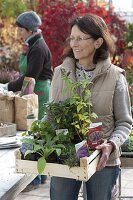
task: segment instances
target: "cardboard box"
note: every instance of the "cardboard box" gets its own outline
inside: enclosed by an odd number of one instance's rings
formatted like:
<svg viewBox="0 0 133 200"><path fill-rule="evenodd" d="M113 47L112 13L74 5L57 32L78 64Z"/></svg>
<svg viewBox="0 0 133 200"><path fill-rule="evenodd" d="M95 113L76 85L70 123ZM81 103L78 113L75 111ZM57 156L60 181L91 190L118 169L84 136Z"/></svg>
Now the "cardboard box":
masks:
<svg viewBox="0 0 133 200"><path fill-rule="evenodd" d="M50 176L53 176L70 178L83 181L88 181L91 176L95 173L97 164L99 160L100 156L100 152L99 150L95 150L89 157L85 157L80 159L80 167L74 167L70 168L69 166L55 163L47 163L43 174ZM22 160L21 159L21 155L19 150L18 150L15 152L16 170L17 173L29 173L38 174L37 167L37 163L36 161Z"/></svg>

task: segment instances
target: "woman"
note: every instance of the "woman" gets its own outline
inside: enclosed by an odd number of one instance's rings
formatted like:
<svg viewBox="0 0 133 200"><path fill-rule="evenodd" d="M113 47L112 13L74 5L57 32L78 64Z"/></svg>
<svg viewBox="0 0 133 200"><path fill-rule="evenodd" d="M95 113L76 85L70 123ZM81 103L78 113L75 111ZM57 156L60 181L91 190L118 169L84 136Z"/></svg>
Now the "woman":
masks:
<svg viewBox="0 0 133 200"><path fill-rule="evenodd" d="M39 114L38 119L42 119L44 115L43 108L43 104L48 102L49 100L49 95L50 83L52 78L51 57L51 53L43 37L39 28L41 24L41 20L39 16L33 11L28 11L19 15L16 20L16 23L18 27L18 36L24 40L25 44L27 44L28 48L28 50L26 54L21 55L20 72L21 76L15 81L9 82L10 83L4 85L0 84L1 88L2 86L9 91L14 91L12 92L21 91L24 78L25 76L30 77L35 79L35 87L34 92L38 95L39 105Z"/></svg>
<svg viewBox="0 0 133 200"><path fill-rule="evenodd" d="M21 76L17 81L9 83L8 86L8 90L17 91L21 90L23 81L25 76L28 76L34 78L36 82L34 92L38 95L39 107L38 119L40 120L43 118L44 114L43 108L43 104L48 102L49 101L49 97L50 83L52 78L51 59L51 54L49 49L47 45L44 40L40 30L39 27L41 25L41 21L40 17L34 12L32 11L28 11L21 14L17 17L16 22L17 25L19 30L18 31L19 36L23 39L28 46L28 50L26 54L20 57L21 59L20 66L20 70ZM40 183L45 183L47 176L41 175L43 176L38 176L34 179L30 185L28 185L24 191L29 191L36 188Z"/></svg>
<svg viewBox="0 0 133 200"><path fill-rule="evenodd" d="M55 102L62 101L71 96L71 91L67 91L66 85L64 81L61 77L61 69L65 68L66 72L71 72L70 76L74 81L79 81L84 77L81 75L85 74L88 81L92 83L90 86L93 110L99 117L94 122L102 122L103 129L102 130L103 138L107 139L107 143L97 146L96 148L101 150L102 153L98 164L96 173L85 183L86 185L87 200L111 200L111 196L112 190L115 184L120 171L120 153L119 149L126 139L131 131L132 121L130 103L127 83L124 75L124 70L116 66L111 63L110 56L113 55L115 48L108 29L103 19L95 15L88 14L82 17L78 17L71 22L71 30L69 40L69 44L64 51L64 60L62 64L55 68L52 84L52 98ZM79 191L81 186L81 181L77 181L73 179L69 179L57 177L52 177L51 181L50 190L51 200L77 200ZM66 91L65 95L62 91Z"/></svg>
<svg viewBox="0 0 133 200"><path fill-rule="evenodd" d="M16 23L18 27L18 36L24 40L25 44L29 45L28 46L28 50L25 54L21 55L21 60L19 68L20 70L20 76L17 80L10 82L6 84L0 84L0 86L9 91L14 91L12 92L20 91L22 88L23 81L25 77L30 77L35 79L35 85L34 92L38 95L39 105L39 110L38 119L40 120L43 118L44 114L43 108L43 104L48 102L49 100L49 93L52 76L53 72L52 73L51 62L51 53L47 45L44 40L40 30L39 27L41 24L41 20L39 16L33 11L28 11L19 15L16 20ZM38 176L33 180L32 184L28 185L28 187L24 190L27 191L31 190L33 189L41 183L45 183L45 181L47 177L42 175L41 178ZM34 185L34 187L31 186Z"/></svg>

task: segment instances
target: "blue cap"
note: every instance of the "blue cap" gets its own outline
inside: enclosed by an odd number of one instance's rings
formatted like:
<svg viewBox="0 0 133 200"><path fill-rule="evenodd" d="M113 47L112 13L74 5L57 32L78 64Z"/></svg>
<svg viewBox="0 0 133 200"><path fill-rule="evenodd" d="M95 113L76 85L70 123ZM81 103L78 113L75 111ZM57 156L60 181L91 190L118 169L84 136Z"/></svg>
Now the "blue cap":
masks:
<svg viewBox="0 0 133 200"><path fill-rule="evenodd" d="M39 15L35 14L37 13L33 11L27 11L21 14L17 17L16 22L17 22L23 27L27 29L32 31L36 31L38 28L42 23L40 18Z"/></svg>

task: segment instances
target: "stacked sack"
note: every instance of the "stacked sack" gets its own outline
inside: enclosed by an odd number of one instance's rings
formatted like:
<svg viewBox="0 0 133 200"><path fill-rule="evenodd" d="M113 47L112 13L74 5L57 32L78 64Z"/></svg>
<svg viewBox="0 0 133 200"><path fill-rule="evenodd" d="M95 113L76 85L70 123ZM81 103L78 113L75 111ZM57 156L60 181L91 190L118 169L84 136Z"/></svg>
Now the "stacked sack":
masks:
<svg viewBox="0 0 133 200"><path fill-rule="evenodd" d="M29 126L29 116L33 116L32 117L33 120L38 119L38 94L37 96L34 92L35 81L34 79L26 76L23 82L22 90L20 92L16 93L11 92L7 91L2 88L0 88L0 121L4 122L15 123L17 126L17 130L28 130Z"/></svg>
<svg viewBox="0 0 133 200"><path fill-rule="evenodd" d="M12 92L11 91L9 92L2 89L0 91L0 120L1 122L5 122L14 123L15 121L15 94Z"/></svg>

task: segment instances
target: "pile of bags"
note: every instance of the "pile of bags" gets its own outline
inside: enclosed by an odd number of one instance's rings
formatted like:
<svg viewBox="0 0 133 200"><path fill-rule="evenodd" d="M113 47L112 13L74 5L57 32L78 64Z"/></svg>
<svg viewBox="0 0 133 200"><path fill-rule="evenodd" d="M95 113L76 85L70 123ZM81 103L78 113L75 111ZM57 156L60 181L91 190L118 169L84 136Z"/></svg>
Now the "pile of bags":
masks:
<svg viewBox="0 0 133 200"><path fill-rule="evenodd" d="M29 78L27 82L27 80L25 81L24 79L24 83L21 92L20 92L16 94L10 91L1 90L0 93L0 121L3 122L15 123L17 126L17 130L28 130L28 125L29 127L28 121L29 117L27 117L33 115L36 120L38 117L38 94L37 96L34 92L33 94L34 86L33 88L33 82L30 82L31 78L29 81ZM26 82L28 83L32 83L30 86L30 84L26 84ZM28 94L29 93L31 94Z"/></svg>

